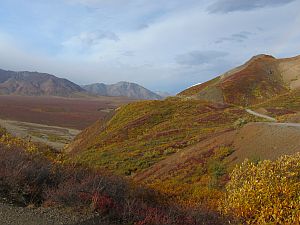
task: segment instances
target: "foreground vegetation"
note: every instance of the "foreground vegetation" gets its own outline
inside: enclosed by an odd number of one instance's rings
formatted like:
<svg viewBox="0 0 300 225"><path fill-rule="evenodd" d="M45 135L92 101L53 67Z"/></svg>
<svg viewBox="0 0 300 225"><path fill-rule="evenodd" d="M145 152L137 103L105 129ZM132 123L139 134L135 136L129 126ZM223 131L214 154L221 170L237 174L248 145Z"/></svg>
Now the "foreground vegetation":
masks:
<svg viewBox="0 0 300 225"><path fill-rule="evenodd" d="M172 203L164 196L152 190L136 185L117 176L97 170L92 170L78 165L64 164L61 156L57 158L53 157L44 146L40 146L25 140L19 139L7 134L5 130L1 129L0 160L0 198L21 206L26 206L31 205L49 207L60 207L67 208L78 211L82 213L97 213L101 218L105 218L106 222L110 224L133 224L137 225L152 224L184 224L203 224L222 224L215 215L204 215L200 212L181 208Z"/></svg>
<svg viewBox="0 0 300 225"><path fill-rule="evenodd" d="M217 201L222 195L222 189L227 178L226 157L232 153L234 149L230 146L222 144L211 147L203 147L195 148L190 155L199 152L197 156L192 157L184 163L180 161L176 162L176 158L181 158L180 154L190 147L194 146L198 143L234 130L246 123L261 120L249 114L242 108L226 104L174 97L161 101L146 101L134 103L121 107L111 119L102 123L97 123L78 136L73 145L69 147L73 160L89 167L108 170L116 174L129 177L137 180L165 195L169 196L178 203L184 206L202 207L203 210L216 209ZM154 171L143 178L140 176L145 172L166 159L171 159L174 155L174 161L169 162L177 168L156 177L157 171ZM152 179L153 174L156 178Z"/></svg>
<svg viewBox="0 0 300 225"><path fill-rule="evenodd" d="M94 170L75 164L66 164L63 156L46 146L33 143L29 140L20 139L12 136L1 128L0 133L0 198L21 206L35 205L35 206L67 208L86 214L96 213L109 224L133 224L137 225L148 224L188 224L225 224L229 223L238 224L300 224L300 210L300 153L290 156L283 156L275 161L266 160L257 162L246 160L243 164L238 166L231 172L229 177L224 159L231 153L232 149L224 147L203 156L202 169L191 169L193 175L189 174L190 180L177 187L179 191L190 191L195 201L205 202L209 205L211 198L218 202L220 211L225 216L221 218L217 214L193 206L192 198L189 198L190 207L179 206L171 197L177 193L172 191L178 179L185 182L187 178L180 169L175 179L157 183L156 191L133 183L125 179L100 170ZM202 185L205 180L209 182L205 189ZM185 184L193 182L193 186ZM222 188L226 185L226 190Z"/></svg>
<svg viewBox="0 0 300 225"><path fill-rule="evenodd" d="M231 215L248 224L300 224L300 153L290 156L283 156L275 161L266 160L256 163L247 160L241 165L236 167L230 175L231 179L226 187L227 192L224 200L221 205L220 209L227 215Z"/></svg>

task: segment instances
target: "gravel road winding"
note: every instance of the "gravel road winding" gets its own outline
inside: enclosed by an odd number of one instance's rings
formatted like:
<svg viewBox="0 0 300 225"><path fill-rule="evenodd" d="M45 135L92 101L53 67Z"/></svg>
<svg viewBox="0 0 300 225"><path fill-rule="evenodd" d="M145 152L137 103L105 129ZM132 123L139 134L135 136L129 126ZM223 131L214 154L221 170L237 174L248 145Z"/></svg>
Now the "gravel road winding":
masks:
<svg viewBox="0 0 300 225"><path fill-rule="evenodd" d="M275 118L259 113L249 109L246 109L246 113L247 112L252 115L269 120L270 121L274 121L272 122L259 122L257 123L262 123L274 126L289 127L293 127L300 128L300 123L281 123L277 122L277 120Z"/></svg>
<svg viewBox="0 0 300 225"><path fill-rule="evenodd" d="M246 112L252 115L262 118L266 119L270 121L276 122L277 120L275 118L262 114L249 109L246 109Z"/></svg>

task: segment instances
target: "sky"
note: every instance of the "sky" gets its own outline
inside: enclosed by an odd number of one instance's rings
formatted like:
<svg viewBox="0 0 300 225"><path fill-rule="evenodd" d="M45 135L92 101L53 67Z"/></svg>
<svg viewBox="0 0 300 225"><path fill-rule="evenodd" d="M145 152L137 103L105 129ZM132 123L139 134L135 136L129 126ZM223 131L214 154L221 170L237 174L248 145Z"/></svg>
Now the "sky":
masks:
<svg viewBox="0 0 300 225"><path fill-rule="evenodd" d="M174 94L194 84L204 82L242 64L253 56L259 54L269 54L279 58L300 55L300 0L50 0L0 0L0 68L6 70L47 72L68 79L78 84L101 83L109 84L121 81L135 82L155 91L164 91Z"/></svg>

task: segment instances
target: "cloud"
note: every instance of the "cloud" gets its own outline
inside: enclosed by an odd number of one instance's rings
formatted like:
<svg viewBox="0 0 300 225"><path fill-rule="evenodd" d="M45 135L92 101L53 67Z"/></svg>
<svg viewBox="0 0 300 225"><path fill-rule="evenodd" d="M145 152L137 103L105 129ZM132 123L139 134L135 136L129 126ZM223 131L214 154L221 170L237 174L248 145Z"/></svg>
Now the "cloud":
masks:
<svg viewBox="0 0 300 225"><path fill-rule="evenodd" d="M222 58L228 55L228 53L219 51L193 51L185 54L179 55L175 58L175 60L178 64L182 65L193 66L199 65L212 63L214 61L219 58Z"/></svg>
<svg viewBox="0 0 300 225"><path fill-rule="evenodd" d="M2 14L0 22L0 53L0 68L15 70L31 70L51 73L65 77L80 84L99 82L112 83L122 80L132 81L154 90L179 91L195 83L204 82L211 78L245 62L253 55L265 53L286 58L300 53L299 39L299 13L300 1L295 1L283 7L266 7L280 5L292 1L276 0L271 1L259 0L226 0L227 7L216 4L224 1L218 0L174 0L170 1L152 0L68 0L38 1L2 0L0 4ZM223 13L225 12L254 9L246 13ZM215 4L215 14L209 13L208 8ZM10 36L6 38L1 38L1 31ZM14 14L9 13L13 10Z"/></svg>
<svg viewBox="0 0 300 225"><path fill-rule="evenodd" d="M270 7L279 6L287 4L296 0L216 0L213 4L209 6L207 10L211 13L227 13L237 11L247 11L252 10L257 8Z"/></svg>
<svg viewBox="0 0 300 225"><path fill-rule="evenodd" d="M90 48L99 44L100 44L101 41L105 40L109 40L117 42L121 39L113 32L109 31L96 30L98 31L88 32L83 32L78 35L76 35L63 42L63 46L67 47L78 48L76 49Z"/></svg>
<svg viewBox="0 0 300 225"><path fill-rule="evenodd" d="M243 32L236 33L231 35L227 37L222 37L215 41L216 44L219 44L227 41L230 42L236 42L240 43L245 41L250 38L248 37L254 34L253 33L245 31L241 31Z"/></svg>
<svg viewBox="0 0 300 225"><path fill-rule="evenodd" d="M133 51L125 51L121 53L121 55L129 57L135 56L135 52Z"/></svg>
<svg viewBox="0 0 300 225"><path fill-rule="evenodd" d="M130 0L126 1L126 3L122 0L66 0L67 2L72 3L79 3L85 5L92 6L102 4L118 4L123 2L123 4L125 4L133 0Z"/></svg>

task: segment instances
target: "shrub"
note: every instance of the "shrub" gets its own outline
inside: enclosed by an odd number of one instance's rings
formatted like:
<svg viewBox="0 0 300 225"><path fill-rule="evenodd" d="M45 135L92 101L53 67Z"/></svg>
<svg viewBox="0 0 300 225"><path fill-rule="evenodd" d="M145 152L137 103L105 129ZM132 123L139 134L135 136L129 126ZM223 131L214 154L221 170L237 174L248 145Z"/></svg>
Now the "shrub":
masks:
<svg viewBox="0 0 300 225"><path fill-rule="evenodd" d="M236 128L236 129L241 127L248 123L248 121L247 120L243 118L241 118L237 119L234 123L234 128Z"/></svg>
<svg viewBox="0 0 300 225"><path fill-rule="evenodd" d="M167 199L163 196L152 190L147 189L141 186L137 186L126 181L122 178L76 165L65 165L52 162L42 155L29 153L23 149L12 147L8 148L0 145L0 197L6 198L10 202L23 206L33 204L37 206L54 207L66 207L83 212L91 213L96 212L102 218L107 218L110 224L157 224L176 224L181 225L183 221L188 221L184 224L195 224L195 219L181 209L177 208L172 210L173 206L168 203Z"/></svg>
<svg viewBox="0 0 300 225"><path fill-rule="evenodd" d="M170 155L177 152L177 150L173 148L167 148L166 151L165 149L163 154L166 155Z"/></svg>
<svg viewBox="0 0 300 225"><path fill-rule="evenodd" d="M231 174L231 179L226 187L227 193L225 198L221 204L220 209L224 214L231 215L249 224L300 224L300 153L296 154L291 156L283 156L275 161L264 160L257 163L254 163L247 160L240 166L236 167Z"/></svg>
<svg viewBox="0 0 300 225"><path fill-rule="evenodd" d="M214 161L210 162L210 163L208 168L209 172L213 178L217 179L224 175L225 173L226 175L226 168L224 164L222 162L218 161Z"/></svg>
<svg viewBox="0 0 300 225"><path fill-rule="evenodd" d="M36 155L26 154L22 149L16 148L7 148L0 145L0 194L14 202L21 205L25 205L31 203L36 203L38 204L42 202L42 194L44 186L51 182L50 173L51 167L49 162L44 158L40 156Z"/></svg>
<svg viewBox="0 0 300 225"><path fill-rule="evenodd" d="M94 214L90 224L103 224L101 221L107 220L108 224L164 225L171 224L169 225L219 224L218 217L201 214L204 211L191 212L192 207L185 209L179 206L166 195L150 189L135 184L124 178L110 174L101 170L96 170L58 160L56 156L62 156L56 153L48 155L48 147L14 137L3 131L0 147L0 198L5 198L8 202L16 203L21 206L33 205L37 206L69 208L81 212ZM33 146L36 151L32 151L27 147ZM153 157L160 152L156 151Z"/></svg>

